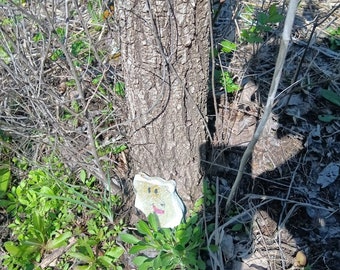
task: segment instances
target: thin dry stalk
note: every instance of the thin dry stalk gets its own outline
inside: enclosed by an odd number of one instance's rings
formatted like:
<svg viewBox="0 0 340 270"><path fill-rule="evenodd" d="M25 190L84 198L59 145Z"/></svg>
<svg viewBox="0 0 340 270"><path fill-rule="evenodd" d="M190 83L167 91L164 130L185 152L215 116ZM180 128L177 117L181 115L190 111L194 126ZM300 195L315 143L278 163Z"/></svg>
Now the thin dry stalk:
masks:
<svg viewBox="0 0 340 270"><path fill-rule="evenodd" d="M289 4L286 18L281 41L279 53L276 64L273 78L269 92L267 101L262 119L261 119L252 139L248 145L242 157L237 176L227 200L225 210L227 212L241 182L242 177L247 163L252 153L256 143L261 135L272 111L277 91L278 86L280 81L283 67L288 50L288 47L290 39L290 35L294 20L298 3L299 1L295 0L291 0Z"/></svg>

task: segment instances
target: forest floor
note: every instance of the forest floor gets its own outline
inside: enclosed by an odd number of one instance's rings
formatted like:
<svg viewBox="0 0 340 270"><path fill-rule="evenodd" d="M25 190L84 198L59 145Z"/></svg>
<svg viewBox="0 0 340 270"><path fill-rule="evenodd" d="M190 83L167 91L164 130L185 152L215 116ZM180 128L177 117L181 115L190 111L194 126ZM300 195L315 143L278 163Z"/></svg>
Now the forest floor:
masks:
<svg viewBox="0 0 340 270"><path fill-rule="evenodd" d="M207 223L215 223L215 228L208 240L218 244L220 252L206 261L211 268L240 270L253 269L339 269L340 253L340 180L339 176L340 164L340 16L339 9L332 12L338 1L301 1L293 28L292 38L273 111L249 161L236 198L230 211L225 213L224 204L237 173L241 158L262 116L273 75L283 21L255 34L263 40L257 43L249 43L241 39L242 31L257 25L255 19L261 11L268 15L271 3L252 1L223 5L214 23L214 45L217 50L214 72L226 71L232 75L232 84L238 85L240 90L229 94L217 78L215 88L216 105L209 99L209 123L213 140L209 146L209 159L201 162L206 163L206 174L217 199L213 205L208 205L204 214ZM105 183L106 175L97 170L96 164L104 164L105 172L117 179L126 179L128 168L126 137L127 115L124 94L124 84L119 59L119 31L116 20L108 7L100 7L100 12L95 13L97 1L86 1L74 11L72 16L66 18L67 6L56 0L56 6L33 5L28 1L20 7L6 6L0 11L1 33L5 38L0 41L1 76L0 138L6 147L11 143L12 154L0 148L2 161L12 160L13 155L20 160L28 157L37 163L52 166L44 157L54 155L71 168L79 184L83 170ZM6 253L3 243L16 240L8 227L13 221L2 205L0 211L0 259ZM88 191L95 185L97 193L104 192L102 185L94 184L86 176L87 196L98 202L102 197ZM71 70L61 44L66 38L76 70ZM224 39L233 42L238 46L232 53L221 53L221 43ZM39 33L48 33L42 25L54 23L56 35L42 37ZM83 229L90 218L90 212L81 214L81 220L73 225ZM116 207L117 219L126 216L131 207ZM12 185L27 177L27 171L23 170L14 177ZM10 38L17 47L16 54L8 52ZM80 74L83 93L77 90L76 74ZM97 159L88 159L94 147L99 154ZM92 133L87 129L89 117L94 120ZM15 135L8 142L2 131ZM83 116L79 113L85 106L88 114ZM278 1L276 6L279 11L283 1ZM104 246L96 245L93 249L100 250ZM35 91L39 91L39 98L34 98ZM15 23L8 18L18 18Z"/></svg>
<svg viewBox="0 0 340 270"><path fill-rule="evenodd" d="M236 176L242 155L253 135L263 111L271 83L279 46L278 33L273 29L265 35L263 44L240 44L230 57L216 59L217 66L234 74L234 78L243 89L231 98L225 93L224 89L216 94L218 102L218 115L212 118L214 122L214 139L208 173L218 188L220 203L219 212L213 213L220 216L220 228L215 230L223 250L220 260L228 258L226 269L304 269L338 269L340 258L340 222L339 205L340 133L339 110L340 82L340 46L334 47L327 32L330 28L339 29L339 9L333 13L334 4L318 1L300 3L293 28L292 39L284 68L274 109L262 135L256 145L244 175L233 210L239 217L229 223L230 213L223 213L223 204ZM227 20L230 9L226 8L221 10L220 17L215 24L215 43L222 42L226 38L233 41L232 36L240 36L239 29L244 29L244 19L247 8L256 6L256 2L251 1L242 4L234 21ZM328 90L336 95L327 99ZM236 224L243 224L245 230Z"/></svg>

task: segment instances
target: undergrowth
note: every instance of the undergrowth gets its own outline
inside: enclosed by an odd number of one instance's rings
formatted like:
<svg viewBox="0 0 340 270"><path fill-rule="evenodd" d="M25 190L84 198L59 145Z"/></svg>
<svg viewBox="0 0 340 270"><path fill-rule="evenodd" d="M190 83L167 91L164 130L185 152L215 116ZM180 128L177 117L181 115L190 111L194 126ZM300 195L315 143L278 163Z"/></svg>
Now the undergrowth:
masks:
<svg viewBox="0 0 340 270"><path fill-rule="evenodd" d="M132 230L120 215L124 206L123 195L118 190L121 183L117 179L125 179L127 167L125 154L128 150L124 128L119 124L126 118L125 105L125 87L119 64L119 41L115 41L110 34L115 31L114 4L95 0L87 1L85 6L72 6L68 16L58 13L59 6L51 10L41 2L35 10L29 1L11 1L1 0L3 10L0 14L0 61L2 84L1 92L0 145L0 209L9 219L5 226L10 233L0 240L4 241L0 261L6 269L125 269L129 263L125 257L128 252L134 264L141 269L205 269L207 265L203 258L208 249L218 253L218 247L213 245L207 247L206 238L216 224L212 221L207 225L201 215L204 208L197 208L185 222L174 229L161 229L153 214L146 221L140 220ZM284 20L281 9L274 4L263 10L247 4L238 15L243 22L243 28L234 40L223 40L214 46L214 58L218 64L214 69L216 86L231 95L236 95L242 88L234 71L223 65L221 59L230 57L244 44L263 44L276 30ZM329 28L327 40L332 50L339 50L339 28ZM215 202L214 187L208 188L205 183L205 206L211 208ZM330 90L322 89L321 96L339 107L339 96ZM340 118L337 114L318 115L320 121L329 122ZM237 223L230 228L233 232L244 230L243 224Z"/></svg>

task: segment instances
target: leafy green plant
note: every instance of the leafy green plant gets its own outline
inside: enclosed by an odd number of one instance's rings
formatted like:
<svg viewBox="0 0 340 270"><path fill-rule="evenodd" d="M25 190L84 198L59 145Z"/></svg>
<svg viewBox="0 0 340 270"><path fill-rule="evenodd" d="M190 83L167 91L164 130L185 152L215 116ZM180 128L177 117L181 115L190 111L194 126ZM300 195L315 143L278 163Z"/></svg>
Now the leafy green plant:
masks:
<svg viewBox="0 0 340 270"><path fill-rule="evenodd" d="M0 198L2 198L7 191L11 178L11 172L9 164L4 164L0 165Z"/></svg>
<svg viewBox="0 0 340 270"><path fill-rule="evenodd" d="M77 86L76 85L76 81L73 79L69 80L68 80L64 83L69 87Z"/></svg>
<svg viewBox="0 0 340 270"><path fill-rule="evenodd" d="M127 145L126 144L118 145L119 146L108 144L110 145L101 145L99 141L96 141L95 144L97 148L98 154L101 157L111 153L114 154L118 154L126 150L127 149Z"/></svg>
<svg viewBox="0 0 340 270"><path fill-rule="evenodd" d="M21 181L18 186L12 187L11 191L7 193L7 200L3 200L4 206L6 206L8 213L14 216L13 223L8 226L16 237L17 241L9 241L4 244L5 248L8 253L5 257L4 264L10 269L25 268L30 268L35 262L39 262L43 253L65 245L67 240L71 236L70 230L61 225L65 222L73 219L73 215L68 212L68 206L56 200L48 199L41 195L43 193L54 194L58 193L58 189L56 185L51 184L51 177L43 171L38 169L30 171L27 179Z"/></svg>
<svg viewBox="0 0 340 270"><path fill-rule="evenodd" d="M123 82L119 81L115 83L114 86L114 92L120 97L125 97L125 84Z"/></svg>
<svg viewBox="0 0 340 270"><path fill-rule="evenodd" d="M222 40L220 44L221 46L221 51L225 53L229 53L236 50L237 49L237 45L234 43L228 40L223 40L223 42Z"/></svg>
<svg viewBox="0 0 340 270"><path fill-rule="evenodd" d="M37 43L40 41L44 40L44 36L42 32L39 32L33 35L33 40L36 44Z"/></svg>
<svg viewBox="0 0 340 270"><path fill-rule="evenodd" d="M328 28L326 31L329 35L328 41L329 40L330 49L335 50L333 51L340 50L340 26L336 27L338 28Z"/></svg>
<svg viewBox="0 0 340 270"><path fill-rule="evenodd" d="M210 184L208 180L204 180L203 183L203 191L205 203L206 206L210 206L214 204L216 199L216 191L215 186Z"/></svg>
<svg viewBox="0 0 340 270"><path fill-rule="evenodd" d="M121 239L125 242L132 245L128 253L138 255L133 259L133 263L141 270L150 269L190 269L205 269L205 264L200 256L200 251L203 247L204 241L204 233L202 227L198 222L198 214L193 214L186 223L182 223L173 229L165 228L159 228L159 223L156 215L151 213L148 217L148 222L141 220L136 224L136 229L141 236L142 240L131 234L120 234ZM156 257L150 257L143 255L143 251L153 251L157 254Z"/></svg>
<svg viewBox="0 0 340 270"><path fill-rule="evenodd" d="M233 93L237 92L240 88L234 81L229 72L225 71L217 71L216 74L219 78L218 80L221 85L223 86L224 90L228 93Z"/></svg>
<svg viewBox="0 0 340 270"><path fill-rule="evenodd" d="M79 260L81 265L78 266L74 269L118 269L116 270L124 269L117 262L125 250L121 247L116 244L115 240L109 240L112 239L116 239L117 235L121 232L125 224L121 221L116 225L113 228L108 226L104 222L99 219L92 218L88 221L86 225L89 236L84 236L80 237L72 250L67 254L71 257Z"/></svg>
<svg viewBox="0 0 340 270"><path fill-rule="evenodd" d="M74 41L71 45L71 54L74 56L78 56L84 49L88 47L88 43L87 45L85 42L81 40L78 40Z"/></svg>
<svg viewBox="0 0 340 270"><path fill-rule="evenodd" d="M259 43L263 42L263 36L264 34L273 30L273 25L281 22L284 18L284 16L280 14L278 9L276 5L274 4L269 7L268 12L259 12L256 16L255 21L255 25L253 25L248 29L243 29L241 33L241 38L245 41L251 43Z"/></svg>
<svg viewBox="0 0 340 270"><path fill-rule="evenodd" d="M66 36L66 32L65 28L61 27L59 27L55 29L55 31L61 42L63 42Z"/></svg>
<svg viewBox="0 0 340 270"><path fill-rule="evenodd" d="M57 49L53 51L50 57L51 60L54 61L58 60L60 58L64 55L61 49Z"/></svg>
<svg viewBox="0 0 340 270"><path fill-rule="evenodd" d="M45 160L53 170L48 172L42 169L36 169L28 172L28 177L5 193L5 197L1 202L1 206L6 208L8 214L13 217L13 222L7 227L12 231L13 239L6 242L4 246L7 253L4 257L3 265L10 269L33 269L42 259L45 253L67 245L71 237L78 238L70 254L63 254L67 260L83 258L82 263L77 269L92 269L105 268L110 264L111 269L122 269L117 261L124 250L116 244L115 239L125 226L122 221L112 225L115 218L114 207L121 205L121 199L114 195L103 196L102 192L95 192L66 182L72 179L70 173L57 158L51 157ZM80 171L79 179L93 188L94 178L88 177L86 171ZM85 230L76 220L83 214L85 208L88 218ZM99 248L103 254L99 256L89 250L95 250Z"/></svg>

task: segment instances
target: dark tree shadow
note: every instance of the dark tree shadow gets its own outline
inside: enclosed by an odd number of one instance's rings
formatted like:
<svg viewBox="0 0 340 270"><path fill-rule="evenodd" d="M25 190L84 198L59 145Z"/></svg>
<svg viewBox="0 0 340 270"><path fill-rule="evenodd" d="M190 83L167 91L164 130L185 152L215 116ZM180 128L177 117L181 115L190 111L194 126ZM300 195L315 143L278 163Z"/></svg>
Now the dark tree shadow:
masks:
<svg viewBox="0 0 340 270"><path fill-rule="evenodd" d="M208 105L211 117L208 125L216 140L201 147L207 152L207 159L200 162L207 178L210 191L205 190L206 206L206 216L208 223L215 223L217 214L218 226L221 230L211 232L221 249L215 255L216 260L223 261L224 269L302 269L306 264L304 260L315 269L338 269L340 241L340 217L335 208L340 200L338 193L340 184L336 182L324 188L317 183L318 174L330 162L339 162L339 134L329 139L323 135L330 134L331 125L318 121L318 115L323 108L337 109L328 104L320 104L316 98L320 99L319 92L315 89L308 93L299 91L280 98L266 127L254 150L252 157L248 162L237 194L229 211L225 212L225 203L237 174L241 158L261 116L260 109L256 104L264 104L268 86L250 76L244 83L243 90L226 105L227 96L223 93L217 93L218 120L214 111L212 97ZM268 49L273 58L277 55L278 47L274 45ZM264 56L255 55L251 61L258 64ZM251 98L244 102L241 96L250 92ZM211 201L211 191L215 192L217 203ZM283 74L282 81L289 75L289 71ZM236 216L240 218L230 222ZM257 90L249 89L255 86ZM213 269L221 269L221 266ZM228 226L223 225L229 222Z"/></svg>
<svg viewBox="0 0 340 270"><path fill-rule="evenodd" d="M322 201L322 192L326 192L334 199L337 195L329 190L339 186L332 185L328 191L323 191L315 187L315 182L307 176L314 169L310 167L311 163L304 160L308 151L302 147L306 140L283 134L289 129L283 121L279 120L283 127L276 131L278 136L272 137L265 133L258 143L252 158L248 162L236 197L229 212L225 212L226 199L237 174L241 158L245 150L245 146L217 145L207 144L201 149L208 149L208 160L202 160L202 166L209 181L210 190L217 191L218 205L209 203L207 196L206 215L208 222L214 223L217 214L220 227L238 215L242 216L223 229L223 233L218 231L220 248L225 250L224 245L233 245L234 250L220 253L224 261L225 269L245 269L241 267L244 262L252 269L286 269L299 264L296 260L300 255L299 251L304 251L310 263L319 266L315 269L337 269L337 251L339 247L339 238L329 239L329 237L340 234L329 233L329 230L336 230L334 219L339 220L339 214L334 214L332 210L326 211L327 204L318 202L318 195ZM285 156L290 157L283 163L277 166L277 162L282 161ZM238 224L243 224L241 229L237 229ZM321 260L320 256L324 256L325 261ZM261 174L261 166L265 169ZM316 192L313 196L308 192ZM271 170L266 168L273 166Z"/></svg>

